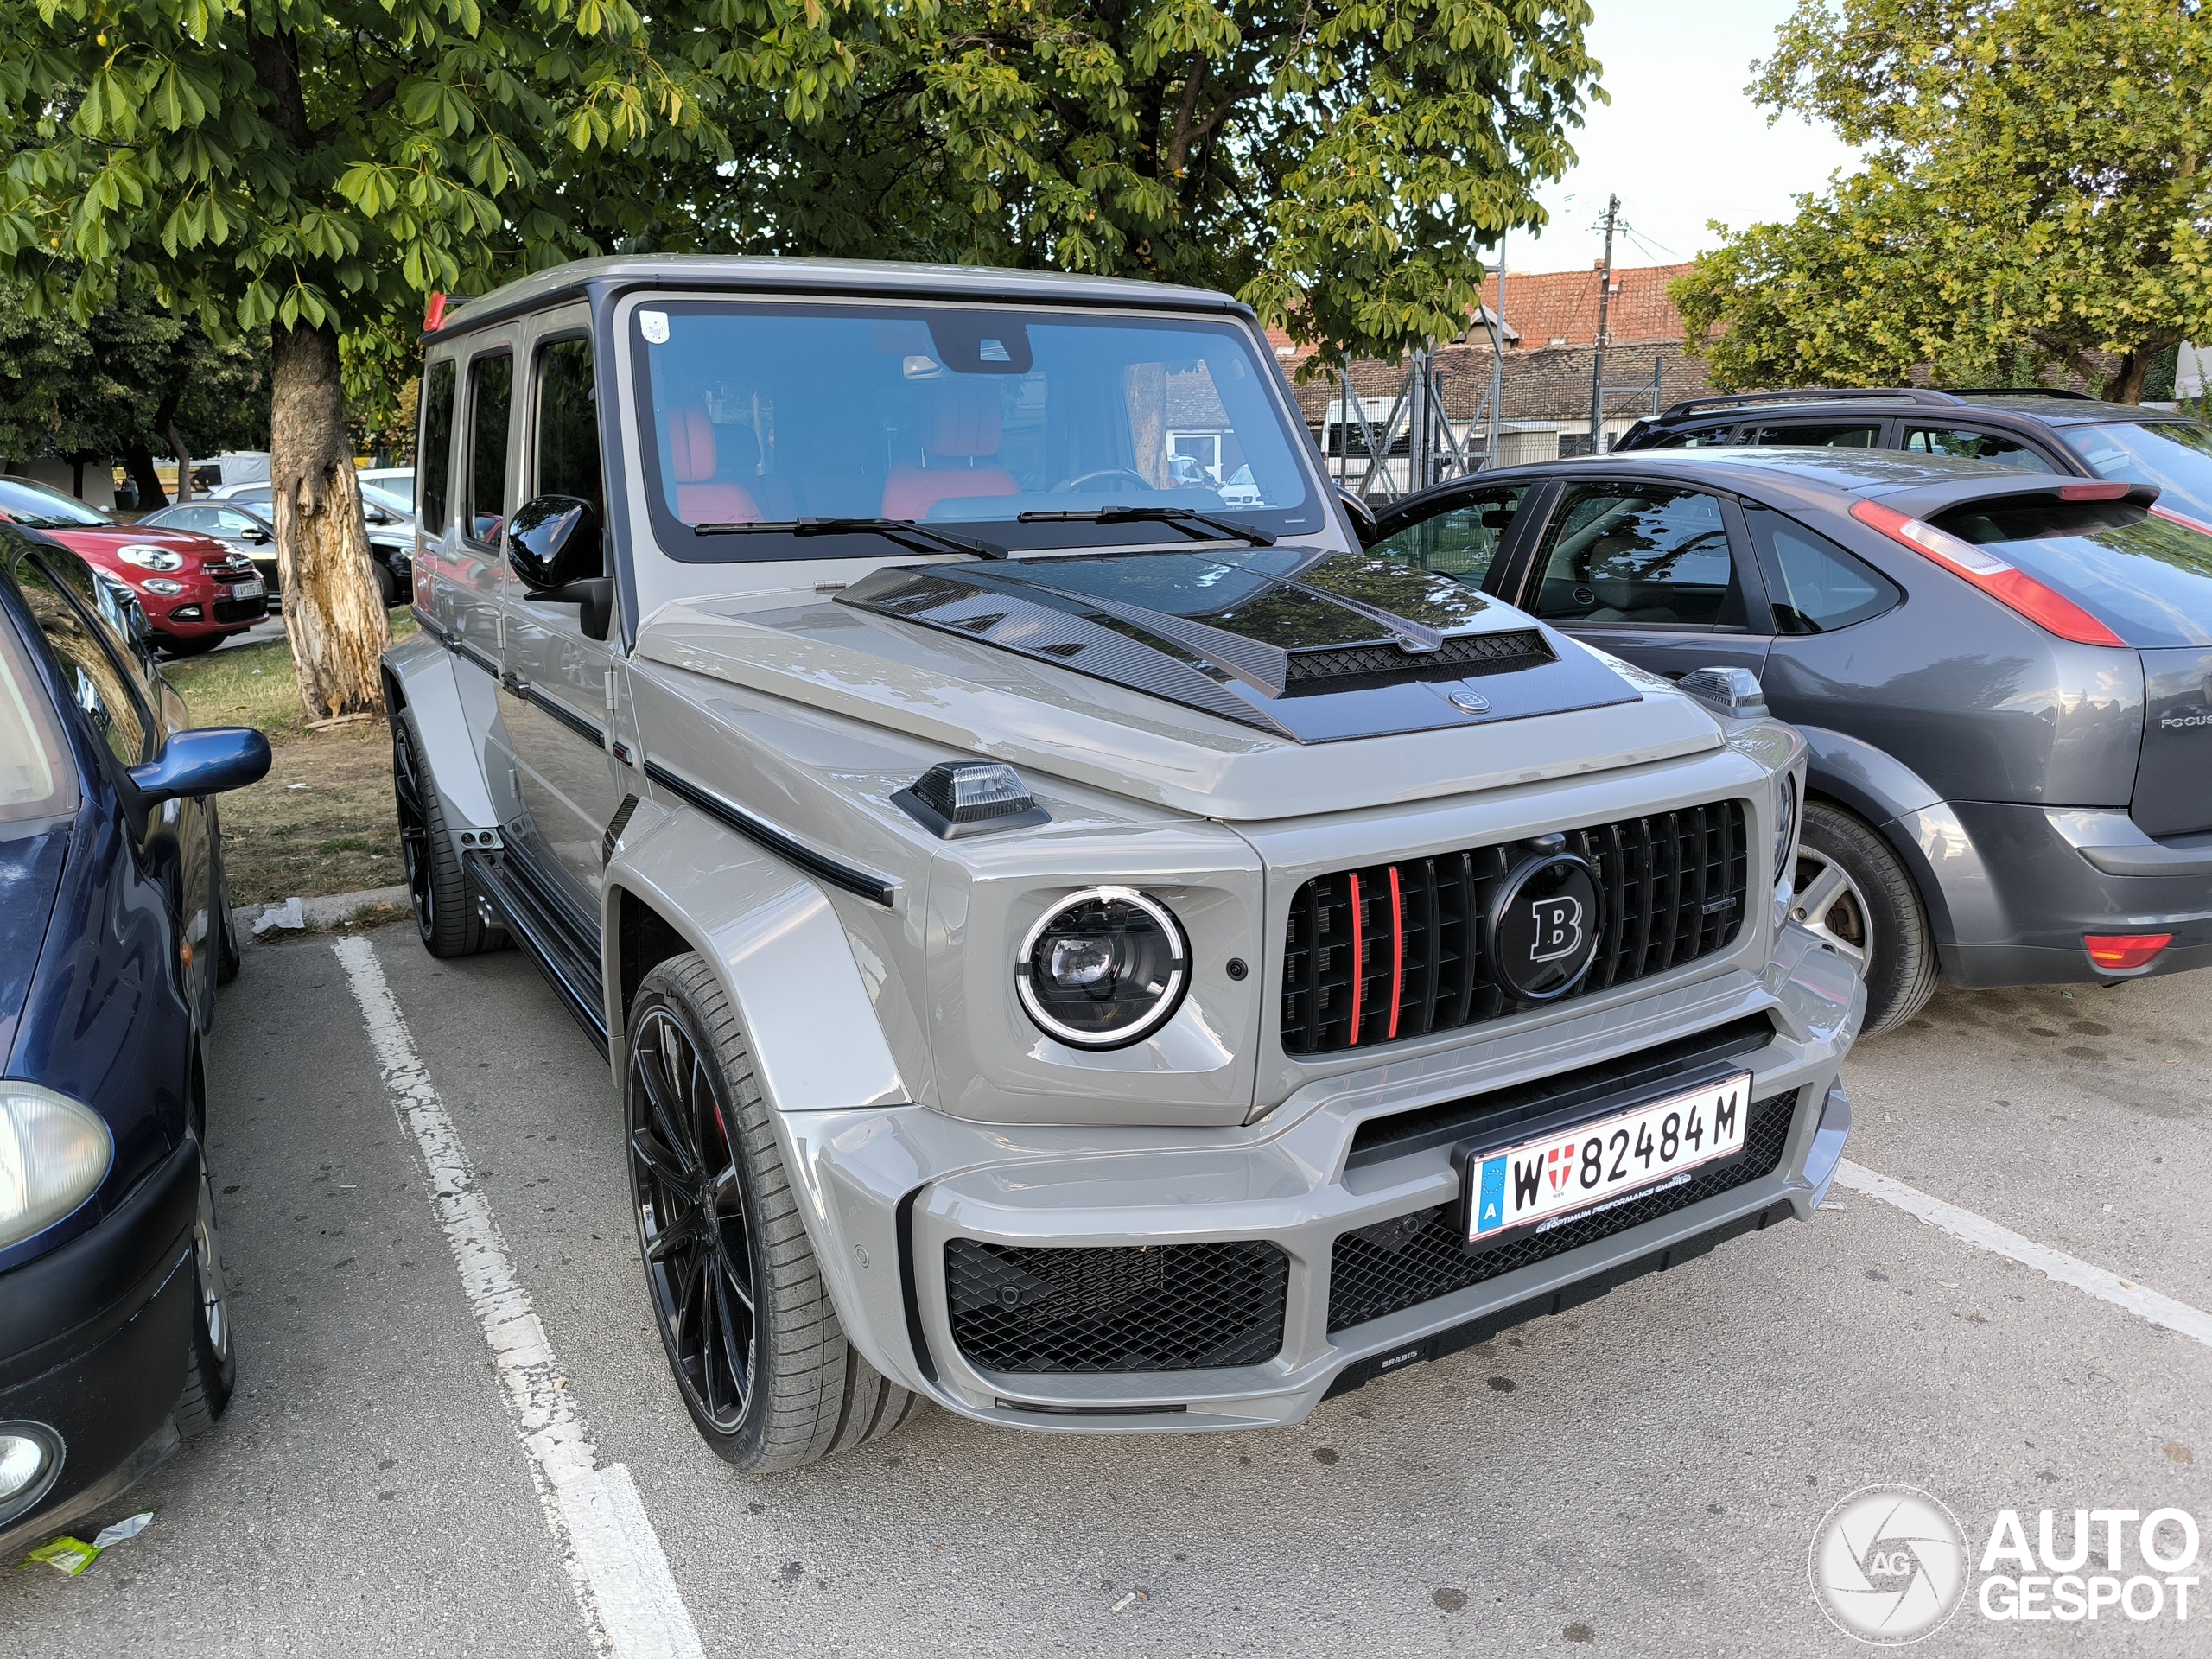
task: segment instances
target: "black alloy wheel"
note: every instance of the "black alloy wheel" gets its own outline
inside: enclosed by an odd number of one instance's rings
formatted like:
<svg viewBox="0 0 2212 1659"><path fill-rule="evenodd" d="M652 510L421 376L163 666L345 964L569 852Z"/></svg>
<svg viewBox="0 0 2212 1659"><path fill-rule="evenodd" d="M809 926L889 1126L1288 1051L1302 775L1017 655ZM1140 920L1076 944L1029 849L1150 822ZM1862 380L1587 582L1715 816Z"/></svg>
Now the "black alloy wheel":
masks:
<svg viewBox="0 0 2212 1659"><path fill-rule="evenodd" d="M646 1011L630 1033L627 1110L633 1192L652 1300L677 1379L695 1419L715 1436L735 1436L744 1427L759 1369L760 1335L756 1310L757 1260L747 1191L715 1071L675 1008L664 1003Z"/></svg>
<svg viewBox="0 0 2212 1659"><path fill-rule="evenodd" d="M435 881L424 784L408 720L396 718L391 723L395 804L405 878L419 931L427 941L435 936L436 924Z"/></svg>
<svg viewBox="0 0 2212 1659"><path fill-rule="evenodd" d="M420 731L411 709L401 707L391 718L395 810L410 899L423 943L434 957L450 958L502 949L507 941L503 925L488 915L448 832L435 780L423 756Z"/></svg>

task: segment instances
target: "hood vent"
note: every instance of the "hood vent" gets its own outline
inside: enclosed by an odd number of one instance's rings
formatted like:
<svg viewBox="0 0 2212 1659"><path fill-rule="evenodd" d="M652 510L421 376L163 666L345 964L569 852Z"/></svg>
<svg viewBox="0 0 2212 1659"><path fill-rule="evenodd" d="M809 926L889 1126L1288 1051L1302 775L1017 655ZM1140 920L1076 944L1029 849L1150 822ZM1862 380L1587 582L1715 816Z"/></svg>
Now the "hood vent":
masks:
<svg viewBox="0 0 2212 1659"><path fill-rule="evenodd" d="M1558 661L1556 654L1535 628L1446 638L1433 651L1414 652L1395 645L1369 645L1289 652L1285 696L1346 690L1407 680L1432 681L1452 680L1532 669Z"/></svg>

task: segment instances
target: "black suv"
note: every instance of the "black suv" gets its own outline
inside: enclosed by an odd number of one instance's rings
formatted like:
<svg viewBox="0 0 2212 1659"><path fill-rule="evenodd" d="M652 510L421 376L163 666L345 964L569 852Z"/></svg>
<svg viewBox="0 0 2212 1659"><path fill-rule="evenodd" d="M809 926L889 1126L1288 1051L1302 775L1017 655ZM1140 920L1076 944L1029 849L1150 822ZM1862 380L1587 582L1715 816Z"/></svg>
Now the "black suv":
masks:
<svg viewBox="0 0 2212 1659"><path fill-rule="evenodd" d="M1752 446L1831 447L1891 450L1987 460L2031 473L2054 473L2156 486L2163 509L2212 527L2212 425L2164 410L2110 404L2056 389L1812 389L1710 397L1679 403L1624 433L1614 450Z"/></svg>

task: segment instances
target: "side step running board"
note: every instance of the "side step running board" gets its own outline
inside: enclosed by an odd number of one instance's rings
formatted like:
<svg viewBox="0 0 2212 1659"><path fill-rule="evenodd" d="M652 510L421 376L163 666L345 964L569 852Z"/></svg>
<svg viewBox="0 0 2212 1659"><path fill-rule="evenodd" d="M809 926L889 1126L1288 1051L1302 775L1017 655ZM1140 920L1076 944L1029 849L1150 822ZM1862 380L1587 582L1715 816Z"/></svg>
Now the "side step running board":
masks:
<svg viewBox="0 0 2212 1659"><path fill-rule="evenodd" d="M600 962L552 906L541 899L525 874L498 854L468 850L462 855L463 869L486 896L604 1057L610 1052L609 1035L604 1021L603 985Z"/></svg>

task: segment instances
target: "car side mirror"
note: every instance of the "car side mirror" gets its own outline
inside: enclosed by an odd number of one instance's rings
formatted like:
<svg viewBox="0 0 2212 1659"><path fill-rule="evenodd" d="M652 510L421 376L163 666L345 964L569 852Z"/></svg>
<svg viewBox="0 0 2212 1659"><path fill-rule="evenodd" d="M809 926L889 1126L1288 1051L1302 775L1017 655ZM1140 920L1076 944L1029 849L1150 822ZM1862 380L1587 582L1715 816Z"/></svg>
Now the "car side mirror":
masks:
<svg viewBox="0 0 2212 1659"><path fill-rule="evenodd" d="M550 599L553 592L581 581L601 576L604 569L601 529L596 510L589 501L574 496L550 494L535 497L512 514L505 527L504 538L509 563L533 598Z"/></svg>
<svg viewBox="0 0 2212 1659"><path fill-rule="evenodd" d="M575 603L581 607L579 622L583 634L595 640L604 641L610 632L613 602L613 585L611 578L601 576L576 579L558 588L532 593L530 597L539 602L563 604Z"/></svg>
<svg viewBox="0 0 2212 1659"><path fill-rule="evenodd" d="M271 539L270 536L257 525L249 525L240 532L240 539L250 544L259 545L268 543Z"/></svg>
<svg viewBox="0 0 2212 1659"><path fill-rule="evenodd" d="M365 522L375 524L387 524L393 522L392 515L380 507L365 505L364 514Z"/></svg>
<svg viewBox="0 0 2212 1659"><path fill-rule="evenodd" d="M196 797L238 789L259 781L269 771L271 760L269 741L260 731L245 728L211 728L180 731L170 735L157 759L129 769L128 775L144 804L150 806L183 797Z"/></svg>
<svg viewBox="0 0 2212 1659"><path fill-rule="evenodd" d="M1340 504L1351 520L1357 537L1363 544L1372 538L1377 527L1376 517L1370 505L1355 493L1339 486L1338 494Z"/></svg>

